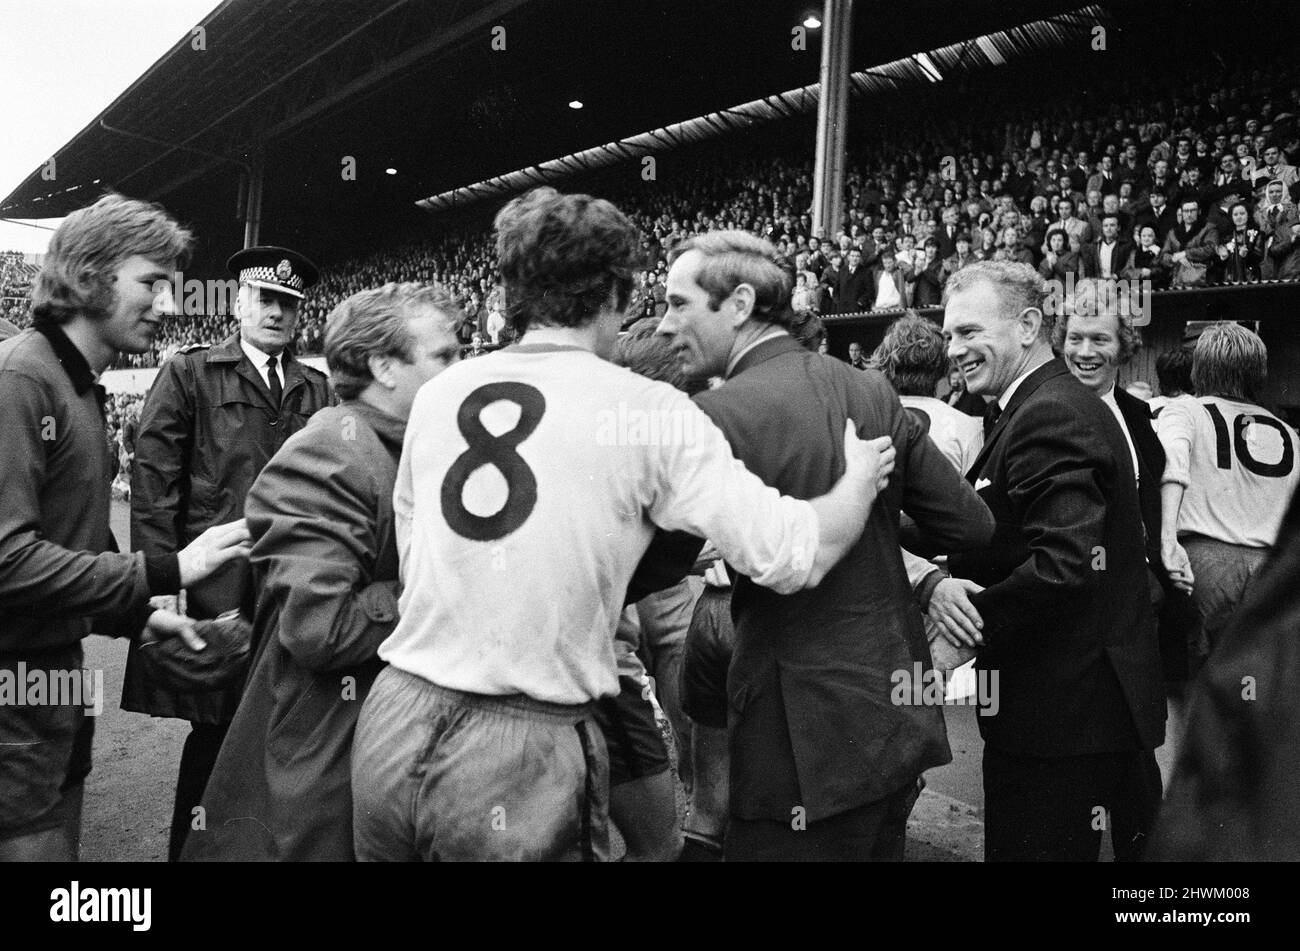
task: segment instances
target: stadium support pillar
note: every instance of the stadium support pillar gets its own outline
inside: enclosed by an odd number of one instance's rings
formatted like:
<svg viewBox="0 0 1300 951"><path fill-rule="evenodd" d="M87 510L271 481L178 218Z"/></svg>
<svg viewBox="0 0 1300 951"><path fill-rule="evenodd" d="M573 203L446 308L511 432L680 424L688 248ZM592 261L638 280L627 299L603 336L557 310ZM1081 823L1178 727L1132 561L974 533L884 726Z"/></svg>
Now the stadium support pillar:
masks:
<svg viewBox="0 0 1300 951"><path fill-rule="evenodd" d="M258 244L259 239L264 173L264 153L260 148L251 157L250 168L245 196L245 205L243 210L245 227L244 248L252 247Z"/></svg>
<svg viewBox="0 0 1300 951"><path fill-rule="evenodd" d="M822 22L822 42L820 76L820 91L814 173L813 220L813 233L830 239L839 227L842 211L848 112L852 10L853 0L826 0Z"/></svg>

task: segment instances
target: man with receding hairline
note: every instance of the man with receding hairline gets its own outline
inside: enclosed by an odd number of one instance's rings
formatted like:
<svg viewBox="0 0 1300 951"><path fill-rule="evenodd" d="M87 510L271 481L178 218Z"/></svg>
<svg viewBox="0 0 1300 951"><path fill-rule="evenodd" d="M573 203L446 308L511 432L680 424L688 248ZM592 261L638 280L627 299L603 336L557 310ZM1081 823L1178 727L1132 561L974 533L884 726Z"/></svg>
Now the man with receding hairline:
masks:
<svg viewBox="0 0 1300 951"><path fill-rule="evenodd" d="M1101 399L1077 380L1052 351L1043 282L1031 266L1007 262L980 262L954 274L946 288L944 329L949 338L948 356L962 369L969 392L990 398L984 447L966 476L993 511L998 527L990 547L949 557L950 572L985 586L968 597L982 619L984 645L977 652L977 670L999 672L997 710L977 717L984 741L985 859L990 861L1097 860L1103 815L1119 860L1138 859L1160 799L1160 778L1152 751L1163 741L1165 709L1134 466L1120 425Z"/></svg>
<svg viewBox="0 0 1300 951"><path fill-rule="evenodd" d="M824 492L842 465L835 436L850 419L862 434L887 439L897 452L896 474L870 513L867 527L848 555L814 590L778 594L760 587L738 569L732 603L736 637L727 684L731 812L724 845L727 860L902 860L907 820L924 770L951 760L939 708L890 700L896 672L929 669L930 652L899 549L899 511L905 510L940 551L987 544L993 526L988 511L901 404L884 376L804 349L791 335L790 283L768 242L740 231L701 235L674 249L668 281L668 311L659 327L679 353L684 372L697 380L722 375L724 384L695 398L722 430L747 468L796 498Z"/></svg>

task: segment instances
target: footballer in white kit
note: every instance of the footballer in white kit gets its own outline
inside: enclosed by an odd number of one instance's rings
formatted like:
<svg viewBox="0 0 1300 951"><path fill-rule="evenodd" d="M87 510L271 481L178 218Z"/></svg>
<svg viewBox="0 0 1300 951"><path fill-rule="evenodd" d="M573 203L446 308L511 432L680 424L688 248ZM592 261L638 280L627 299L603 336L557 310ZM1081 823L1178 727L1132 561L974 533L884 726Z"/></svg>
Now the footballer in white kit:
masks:
<svg viewBox="0 0 1300 951"><path fill-rule="evenodd" d="M806 502L782 496L746 470L715 425L682 392L609 363L632 285L639 245L633 225L609 202L542 188L516 199L497 216L498 254L511 320L524 334L518 346L452 367L420 390L408 426L393 499L402 582L399 625L378 652L387 663L362 711L353 755L355 842L359 859L599 859L605 854L607 781L604 742L591 716L594 700L618 693L614 632L630 580L657 527L711 538L735 569L782 593L814 585L859 536L867 513L892 464L892 450L850 438L851 469L828 495Z"/></svg>

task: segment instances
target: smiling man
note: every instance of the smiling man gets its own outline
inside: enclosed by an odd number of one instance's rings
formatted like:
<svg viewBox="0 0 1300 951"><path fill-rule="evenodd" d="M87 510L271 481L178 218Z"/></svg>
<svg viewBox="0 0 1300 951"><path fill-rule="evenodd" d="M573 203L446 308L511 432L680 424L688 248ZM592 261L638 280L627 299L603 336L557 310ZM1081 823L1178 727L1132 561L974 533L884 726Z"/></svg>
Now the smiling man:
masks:
<svg viewBox="0 0 1300 951"><path fill-rule="evenodd" d="M105 439L104 392L96 381L119 353L142 353L151 348L159 323L175 311L169 289L156 297L154 290L188 255L192 235L158 207L110 193L69 216L53 235L32 295L34 326L0 345L0 545L0 676L11 679L18 671L81 679L82 639L91 632L136 637L146 619L153 636L182 635L193 648L201 644L185 619L165 611L148 612L149 596L170 594L247 553L248 532L242 523L216 527L163 554L120 554L110 528L110 481L117 466ZM89 697L59 695L39 702L0 700L0 861L75 860L78 852L83 782L89 772L94 721L85 715Z"/></svg>
<svg viewBox="0 0 1300 951"><path fill-rule="evenodd" d="M989 548L950 556L951 574L986 586L969 597L985 624L977 668L999 672L1000 696L996 714L977 718L984 741L985 860L1097 860L1102 827L1111 829L1117 860L1138 859L1160 799L1160 778L1152 751L1163 741L1165 712L1135 471L1128 445L1112 412L1051 353L1051 321L1044 313L1044 286L1034 269L1017 263L980 262L953 275L946 289L944 329L949 338L949 355L963 371L969 392L993 398L986 420L986 444L967 475L996 517L997 529ZM1077 358L1095 375L1095 357L1081 344Z"/></svg>
<svg viewBox="0 0 1300 951"><path fill-rule="evenodd" d="M297 361L288 348L295 335L299 302L317 278L317 268L304 256L288 249L268 246L245 249L232 256L227 265L240 282L235 308L240 329L219 344L191 346L170 360L159 372L142 408L132 480L131 546L149 556L177 551L211 525L243 517L246 494L269 459L318 411L331 403L326 375ZM176 694L154 683L136 651L129 654L122 701L124 710L189 720L193 725L182 755L169 852L176 859L239 698L240 685L201 692ZM189 615L205 619L242 606L248 591L247 564L215 576L204 588L188 590Z"/></svg>
<svg viewBox="0 0 1300 951"><path fill-rule="evenodd" d="M793 497L809 498L827 490L844 465L836 436L851 418L861 435L887 438L898 454L895 472L848 555L812 590L778 594L738 572L732 602L736 645L726 677L730 762L730 817L724 851L728 860L902 860L906 822L917 797L921 772L951 760L940 708L895 702L890 693L899 673L930 667L930 656L921 617L899 550L899 513L906 510L939 551L987 545L992 529L990 514L903 406L886 378L875 369L858 370L838 360L809 352L791 335L790 280L768 242L738 230L696 236L673 250L667 285L669 308L658 331L670 338L686 375L698 380L724 376L723 386L697 395L696 401L721 429L746 469Z"/></svg>

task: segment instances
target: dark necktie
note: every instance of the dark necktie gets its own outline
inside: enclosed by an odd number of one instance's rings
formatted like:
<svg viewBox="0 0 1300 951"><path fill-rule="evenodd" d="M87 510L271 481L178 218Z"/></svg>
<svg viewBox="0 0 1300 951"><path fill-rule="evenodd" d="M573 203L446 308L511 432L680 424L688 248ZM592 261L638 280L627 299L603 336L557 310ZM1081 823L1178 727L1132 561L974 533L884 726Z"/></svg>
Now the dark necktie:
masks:
<svg viewBox="0 0 1300 951"><path fill-rule="evenodd" d="M272 403L278 409L281 403L283 389L279 375L277 371L277 356L270 356L267 362L268 382Z"/></svg>
<svg viewBox="0 0 1300 951"><path fill-rule="evenodd" d="M990 435L998 420L1002 412L1002 408L997 400L995 400L986 407L983 426L986 439Z"/></svg>

